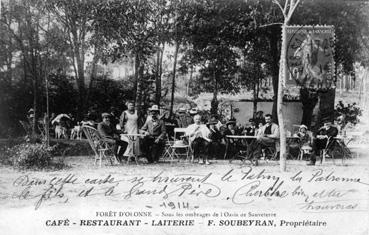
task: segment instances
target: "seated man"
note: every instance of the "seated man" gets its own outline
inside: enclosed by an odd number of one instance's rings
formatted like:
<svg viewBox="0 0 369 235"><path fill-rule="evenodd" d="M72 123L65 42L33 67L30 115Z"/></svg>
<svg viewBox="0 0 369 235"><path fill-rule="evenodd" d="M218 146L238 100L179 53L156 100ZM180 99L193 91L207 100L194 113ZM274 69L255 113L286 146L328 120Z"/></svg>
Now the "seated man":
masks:
<svg viewBox="0 0 369 235"><path fill-rule="evenodd" d="M207 124L209 131L210 129L209 139L211 139L211 142L209 142L209 151L208 151L210 156L216 157L220 155L222 151L220 150L222 149L221 142L223 137L219 129L218 128L218 124L219 122L216 117L212 117L208 123Z"/></svg>
<svg viewBox="0 0 369 235"><path fill-rule="evenodd" d="M162 152L164 148L164 142L166 135L166 129L164 121L159 119L158 116L160 112L157 105L154 105L149 109L151 118L148 118L144 125L141 129L142 132L144 132L145 136L142 142L142 147L143 153L146 157L149 163L157 163Z"/></svg>
<svg viewBox="0 0 369 235"><path fill-rule="evenodd" d="M119 162L123 161L122 160L123 155L127 147L128 143L123 141L119 138L120 131L119 131L114 127L110 121L110 116L112 116L108 113L103 113L102 116L103 121L99 123L97 127L98 132L102 138L103 141L113 146L113 150L114 154Z"/></svg>
<svg viewBox="0 0 369 235"><path fill-rule="evenodd" d="M201 124L201 115L197 114L194 117L194 123L190 125L186 128L186 136L189 136L190 143L194 153L194 158L200 157L199 156L201 152L203 153L203 157L202 162L200 158L198 163L202 164L205 162L206 165L210 164L208 160L207 159L209 142L210 144L211 140L210 138L209 140L210 130L203 124Z"/></svg>
<svg viewBox="0 0 369 235"><path fill-rule="evenodd" d="M265 149L265 147L268 147L275 146L276 150L276 152L279 152L279 126L272 121L272 116L271 114L267 114L266 116L265 114L265 120L266 124L261 127L258 132L257 138L259 146L259 150Z"/></svg>
<svg viewBox="0 0 369 235"><path fill-rule="evenodd" d="M305 125L301 125L299 128L298 132L295 134L293 135L299 138L299 146L300 150L304 156L307 155L309 156L310 160L311 161L307 164L310 165L314 165L316 160L315 154L312 152L313 140L313 135L311 131L309 131L307 126Z"/></svg>
<svg viewBox="0 0 369 235"><path fill-rule="evenodd" d="M323 126L318 130L317 135L315 148L317 154L321 154L323 149L324 151L325 149L326 147L334 141L334 136L335 138L338 134L338 130L336 127L332 126L332 122L328 121L326 121ZM322 153L325 154L324 152Z"/></svg>

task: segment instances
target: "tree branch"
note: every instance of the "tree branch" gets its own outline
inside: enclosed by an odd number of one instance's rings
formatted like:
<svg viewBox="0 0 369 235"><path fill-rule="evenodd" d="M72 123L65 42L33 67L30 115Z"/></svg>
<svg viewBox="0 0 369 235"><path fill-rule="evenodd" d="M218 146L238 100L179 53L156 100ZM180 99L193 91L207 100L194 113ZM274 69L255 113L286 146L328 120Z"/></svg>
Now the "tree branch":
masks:
<svg viewBox="0 0 369 235"><path fill-rule="evenodd" d="M273 0L273 1L280 9L285 19L286 17L285 10L286 8L287 0L286 0L285 9L283 9L281 5L278 1L279 0Z"/></svg>
<svg viewBox="0 0 369 235"><path fill-rule="evenodd" d="M258 28L262 28L276 25L281 25L284 23L280 22L275 23L265 24L258 27Z"/></svg>
<svg viewBox="0 0 369 235"><path fill-rule="evenodd" d="M288 21L289 21L292 16L292 15L294 12L296 8L299 4L299 2L302 0L297 0L295 3L294 0L291 0L291 4L288 14L288 19L287 17Z"/></svg>

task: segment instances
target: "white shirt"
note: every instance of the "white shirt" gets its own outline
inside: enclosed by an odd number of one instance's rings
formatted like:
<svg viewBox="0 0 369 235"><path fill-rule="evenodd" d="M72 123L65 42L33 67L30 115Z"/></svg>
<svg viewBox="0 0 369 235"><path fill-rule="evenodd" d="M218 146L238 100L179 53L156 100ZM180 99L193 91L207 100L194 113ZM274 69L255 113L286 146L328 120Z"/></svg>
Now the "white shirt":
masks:
<svg viewBox="0 0 369 235"><path fill-rule="evenodd" d="M190 124L186 129L186 135L188 135L189 136L191 141L192 141L197 137L201 137L210 142L210 139L208 138L211 132L210 131L207 127L206 125L202 124Z"/></svg>

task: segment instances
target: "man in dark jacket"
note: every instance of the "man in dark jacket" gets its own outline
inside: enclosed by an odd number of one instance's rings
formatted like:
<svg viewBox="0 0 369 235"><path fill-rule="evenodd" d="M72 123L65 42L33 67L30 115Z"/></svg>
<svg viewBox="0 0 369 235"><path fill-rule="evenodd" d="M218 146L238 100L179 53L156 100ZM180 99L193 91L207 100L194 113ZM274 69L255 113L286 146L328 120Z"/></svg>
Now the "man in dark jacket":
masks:
<svg viewBox="0 0 369 235"><path fill-rule="evenodd" d="M113 146L113 150L114 154L119 162L123 161L122 160L123 155L128 145L128 143L121 140L119 136L120 132L113 126L110 120L111 115L108 113L103 113L102 116L103 121L99 123L97 127L98 132L100 135L103 141Z"/></svg>
<svg viewBox="0 0 369 235"><path fill-rule="evenodd" d="M166 129L164 121L159 119L158 116L160 111L157 105L153 105L149 110L152 118L149 118L141 129L142 132L144 132L145 136L143 140L142 148L143 152L147 159L149 163L157 163L164 147L165 140L166 136Z"/></svg>
<svg viewBox="0 0 369 235"><path fill-rule="evenodd" d="M319 129L317 133L315 145L316 150L316 154L319 154L323 151L321 150L326 150L326 147L334 142L334 137L336 137L338 133L338 129L336 127L332 126L332 122L328 121L326 121L325 123L324 121L324 126ZM315 159L314 159L307 165L314 165L315 163ZM324 152L321 154L325 154Z"/></svg>

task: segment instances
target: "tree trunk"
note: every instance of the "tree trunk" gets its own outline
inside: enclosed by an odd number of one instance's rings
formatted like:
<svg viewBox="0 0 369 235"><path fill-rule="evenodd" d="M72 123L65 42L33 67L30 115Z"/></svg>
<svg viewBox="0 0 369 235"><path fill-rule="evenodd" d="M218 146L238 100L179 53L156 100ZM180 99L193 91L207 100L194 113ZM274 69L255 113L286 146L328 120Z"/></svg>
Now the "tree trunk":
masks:
<svg viewBox="0 0 369 235"><path fill-rule="evenodd" d="M219 103L217 99L218 89L218 80L214 72L214 85L213 98L211 102L211 108L210 113L213 115L217 115L218 113L218 107Z"/></svg>
<svg viewBox="0 0 369 235"><path fill-rule="evenodd" d="M303 113L301 123L305 125L311 129L312 118L313 112L315 107L318 102L318 94L315 92L309 91L309 90L305 88L301 88L303 89L300 89L300 99L303 106L302 109L303 109Z"/></svg>
<svg viewBox="0 0 369 235"><path fill-rule="evenodd" d="M269 35L270 50L272 58L271 71L272 69L272 79L273 91L274 95L273 98L272 117L275 122L278 123L277 106L278 85L279 75L279 56L278 43L280 36L280 27L277 25L272 27L271 32Z"/></svg>
<svg viewBox="0 0 369 235"><path fill-rule="evenodd" d="M136 89L136 93L135 104L139 117L142 117L143 112L142 111L142 88L143 70L144 69L143 67L140 54L136 54L135 59L135 74L137 86Z"/></svg>
<svg viewBox="0 0 369 235"><path fill-rule="evenodd" d="M286 158L287 154L286 147L286 132L284 123L283 106L283 89L285 77L286 57L287 42L286 41L286 24L287 26L286 22L282 27L282 39L281 56L280 60L279 77L278 86L277 107L277 113L279 122L280 140L280 170L283 172L287 171L286 170Z"/></svg>
<svg viewBox="0 0 369 235"><path fill-rule="evenodd" d="M156 96L155 103L158 105L160 105L161 97L161 88L162 90L161 84L162 68L163 54L165 45L163 43L163 47L158 47L160 48L157 53L156 64L156 72L155 76L156 82L155 80L156 88Z"/></svg>
<svg viewBox="0 0 369 235"><path fill-rule="evenodd" d="M173 115L174 98L175 88L176 69L177 64L177 60L179 48L179 44L178 40L175 44L174 60L173 69L172 85L171 96L170 111L170 115L168 116L172 117Z"/></svg>
<svg viewBox="0 0 369 235"><path fill-rule="evenodd" d="M95 47L95 53L94 53L92 62L91 67L90 81L89 82L86 94L87 98L86 99L86 105L88 105L89 101L90 94L93 84L94 80L96 79L97 73L97 64L99 60L100 56L100 51ZM82 116L78 118L82 118L84 116Z"/></svg>
<svg viewBox="0 0 369 235"><path fill-rule="evenodd" d="M253 117L255 117L257 112L258 102L259 86L259 81L255 82L254 81L253 94Z"/></svg>
<svg viewBox="0 0 369 235"><path fill-rule="evenodd" d="M155 85L156 89L155 98L155 103L158 105L160 105L161 91L161 78L159 76L159 68L160 54L160 50L157 51L156 61L155 78Z"/></svg>
<svg viewBox="0 0 369 235"><path fill-rule="evenodd" d="M37 89L38 85L37 78L36 76L33 76L33 103L34 117L32 125L32 138L33 138L37 135L36 130L38 116L37 114L38 112L37 107L38 109L37 101L37 97L38 93Z"/></svg>

